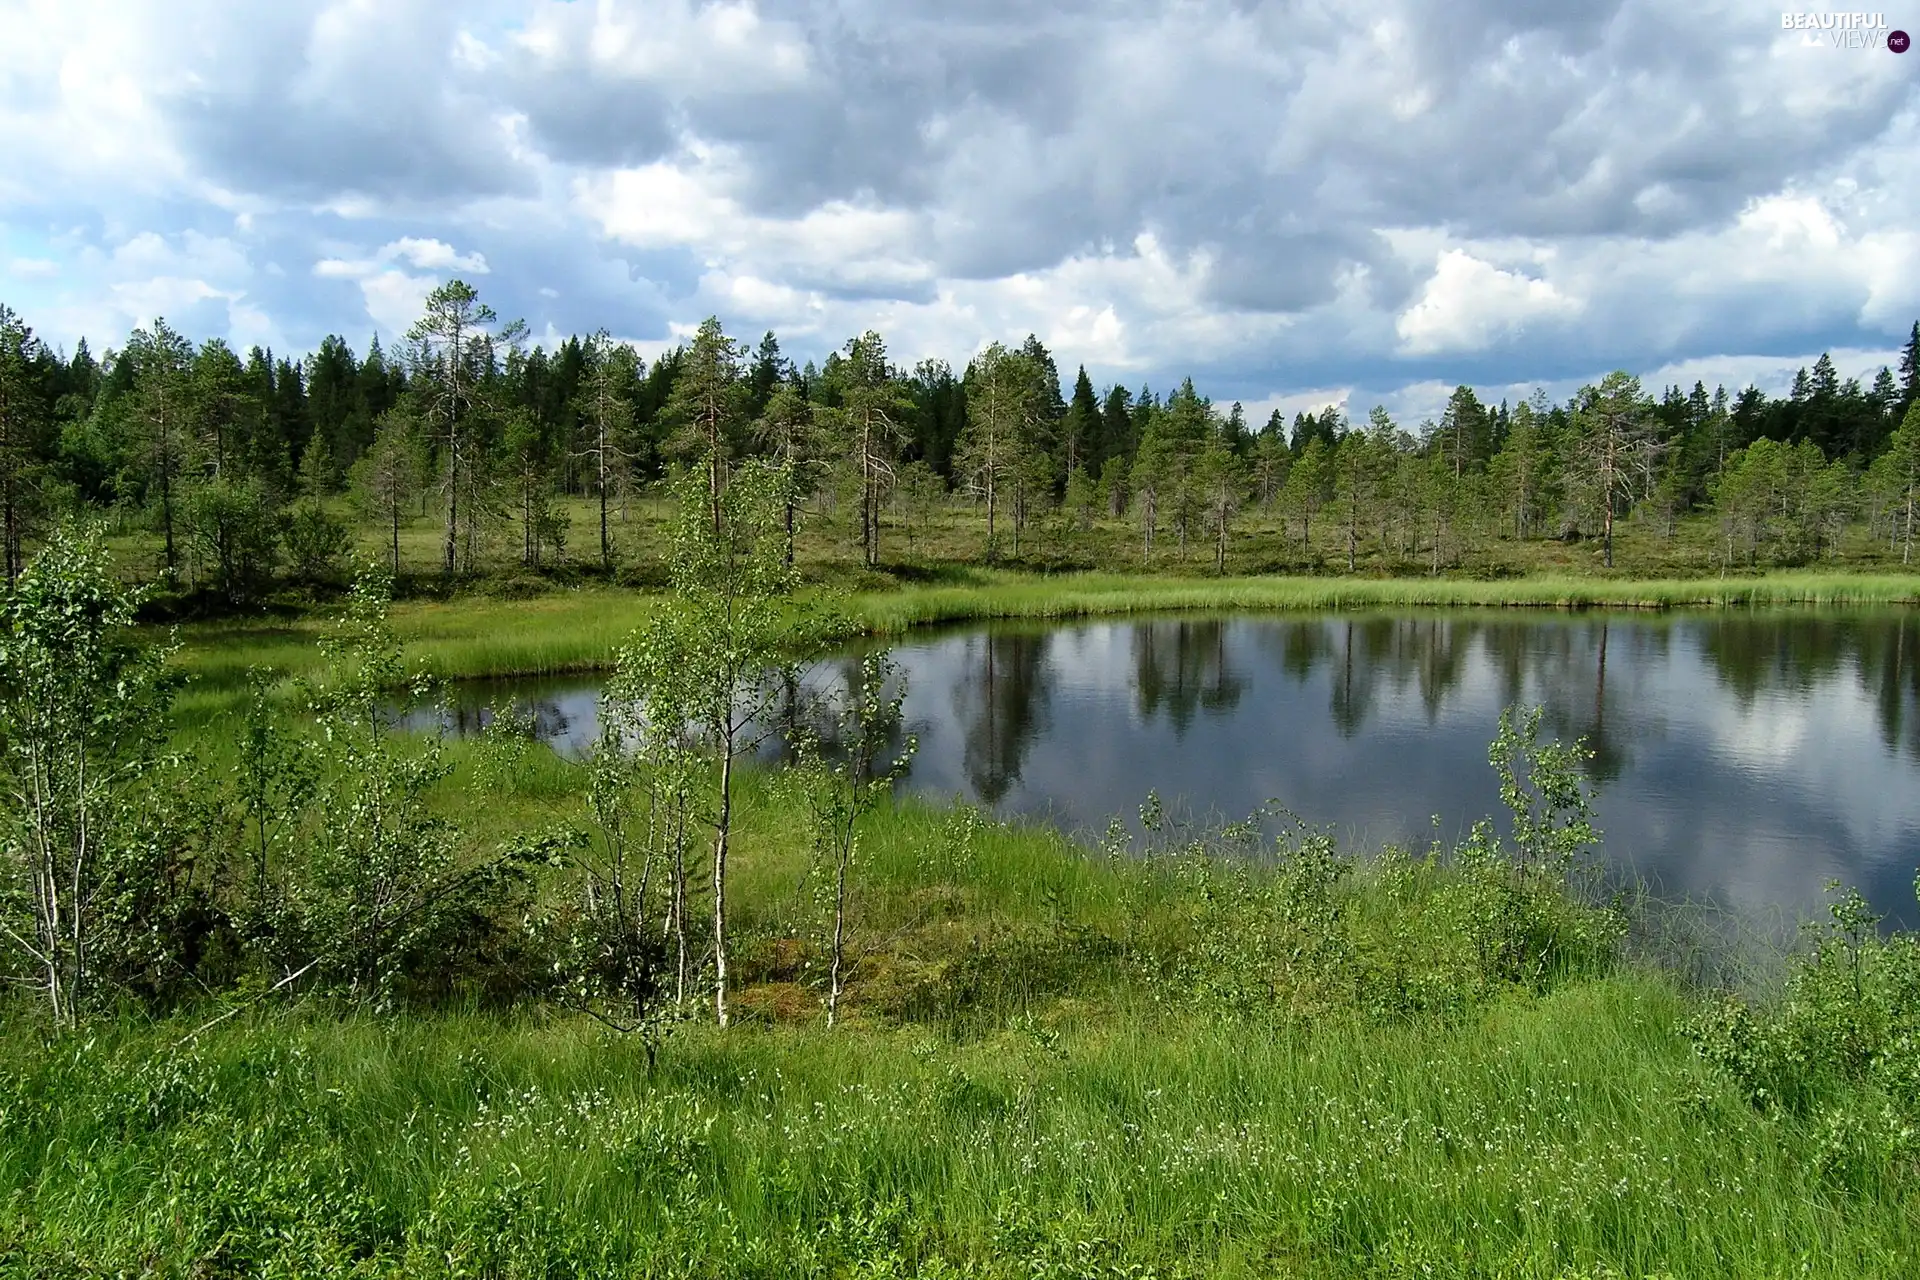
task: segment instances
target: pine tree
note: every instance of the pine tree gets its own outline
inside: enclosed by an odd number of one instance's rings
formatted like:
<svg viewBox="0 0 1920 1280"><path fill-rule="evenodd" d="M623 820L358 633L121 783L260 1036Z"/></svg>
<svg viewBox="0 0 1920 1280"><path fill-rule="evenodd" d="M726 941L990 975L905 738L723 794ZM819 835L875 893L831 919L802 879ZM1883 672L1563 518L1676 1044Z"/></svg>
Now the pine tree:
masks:
<svg viewBox="0 0 1920 1280"><path fill-rule="evenodd" d="M1546 423L1533 404L1523 402L1513 411L1506 442L1490 466L1490 471L1504 492L1513 517L1513 531L1515 539L1524 539L1535 530L1542 508L1541 499L1549 456L1549 444Z"/></svg>
<svg viewBox="0 0 1920 1280"><path fill-rule="evenodd" d="M866 567L878 566L880 554L880 514L894 476L894 465L907 434L907 424L915 407L906 386L888 363L885 344L878 334L871 331L848 341L839 371L840 404L827 415L860 479L861 544Z"/></svg>
<svg viewBox="0 0 1920 1280"><path fill-rule="evenodd" d="M195 437L190 373L194 350L186 338L170 328L163 319L156 319L151 328L135 330L121 359L129 361L134 373L134 423L136 434L136 458L145 471L150 493L157 492L163 536L164 573L169 586L177 582L176 503L191 459Z"/></svg>
<svg viewBox="0 0 1920 1280"><path fill-rule="evenodd" d="M1909 340L1902 351L1899 364L1900 401L1894 414L1895 420L1902 420L1913 404L1920 401L1920 321L1916 321L1912 328Z"/></svg>
<svg viewBox="0 0 1920 1280"><path fill-rule="evenodd" d="M1470 387L1460 385L1451 394L1436 435L1435 442L1455 478L1459 479L1471 468L1485 461L1489 454L1490 436L1488 415Z"/></svg>
<svg viewBox="0 0 1920 1280"><path fill-rule="evenodd" d="M1069 476L1091 464L1097 468L1100 458L1101 409L1085 367L1081 365L1078 370L1072 397L1062 421L1060 433L1064 456L1064 473Z"/></svg>
<svg viewBox="0 0 1920 1280"><path fill-rule="evenodd" d="M608 512L611 495L622 487L633 459L626 445L632 432L634 416L631 394L642 373L642 362L629 346L615 343L603 327L582 346L583 366L579 387L575 397L575 410L581 425L581 443L575 455L588 461L588 483L598 502L600 556L603 570L611 573L613 561Z"/></svg>
<svg viewBox="0 0 1920 1280"><path fill-rule="evenodd" d="M1017 483L1037 427L1038 371L1027 357L992 342L969 366L965 381L967 393L967 422L955 451L955 471L986 503L988 528L986 557L991 561L997 555L997 517L1001 495Z"/></svg>
<svg viewBox="0 0 1920 1280"><path fill-rule="evenodd" d="M356 461L352 470L353 484L367 510L388 530L391 573L397 576L401 572L400 529L410 516L415 498L426 483L429 463L417 420L399 409L389 409L376 421L372 442Z"/></svg>
<svg viewBox="0 0 1920 1280"><path fill-rule="evenodd" d="M756 348L747 374L748 390L745 411L750 419L758 419L777 389L788 381L790 366L782 354L776 335L771 331L766 331Z"/></svg>
<svg viewBox="0 0 1920 1280"><path fill-rule="evenodd" d="M686 350L684 366L679 372L663 414L672 429L667 444L670 454L685 462L702 466L705 471L710 514L717 533L722 516L720 500L729 462L734 452L734 435L745 420L746 389L742 381L740 344L726 335L718 317L710 317L701 324Z"/></svg>
<svg viewBox="0 0 1920 1280"><path fill-rule="evenodd" d="M1150 411L1135 451L1129 477L1129 486L1141 521L1142 535L1142 562L1147 563L1159 522L1161 500L1171 472L1169 443L1161 427L1161 415L1156 408Z"/></svg>
<svg viewBox="0 0 1920 1280"><path fill-rule="evenodd" d="M1316 431L1304 436L1304 445L1293 461L1282 492L1283 502L1287 510L1297 513L1300 521L1302 555L1309 553L1311 548L1311 520L1324 501L1329 469L1328 448Z"/></svg>
<svg viewBox="0 0 1920 1280"><path fill-rule="evenodd" d="M812 469L820 452L818 430L813 419L812 407L796 380L781 382L770 396L753 429L755 440L782 471L785 478L784 503L785 558L788 565L793 564L798 501L808 490Z"/></svg>
<svg viewBox="0 0 1920 1280"><path fill-rule="evenodd" d="M1246 489L1245 465L1232 445L1232 439L1225 431L1215 434L1201 453L1196 466L1196 484L1206 504L1206 514L1215 544L1215 572L1224 576L1231 523L1239 508Z"/></svg>
<svg viewBox="0 0 1920 1280"><path fill-rule="evenodd" d="M427 299L424 316L409 330L410 357L421 411L419 416L440 456L441 488L446 507L442 570L451 576L459 565L462 501L472 508L479 499L484 470L482 420L495 407L484 379L491 372L494 346L516 344L524 334L524 325L517 321L504 324L465 282L454 278L435 288ZM479 512L467 512L467 562L471 563Z"/></svg>
<svg viewBox="0 0 1920 1280"><path fill-rule="evenodd" d="M1100 449L1094 464L1108 492L1109 515L1118 518L1127 506L1126 471L1131 465L1136 439L1132 430L1132 395L1125 387L1117 384L1109 390L1102 403L1101 414Z"/></svg>
<svg viewBox="0 0 1920 1280"><path fill-rule="evenodd" d="M1577 458L1587 498L1602 518L1605 566L1614 567L1614 517L1648 490L1660 447L1651 428L1650 410L1638 379L1620 371L1606 376L1599 385L1583 388L1578 397L1577 419L1581 435Z"/></svg>
<svg viewBox="0 0 1920 1280"><path fill-rule="evenodd" d="M1393 427L1383 407L1375 407L1373 420L1376 431L1350 430L1341 436L1329 458L1334 502L1345 527L1347 570L1353 573L1357 566L1357 552L1361 523L1370 518L1386 477L1387 452L1391 447Z"/></svg>
<svg viewBox="0 0 1920 1280"><path fill-rule="evenodd" d="M1911 564L1916 521L1920 513L1920 400L1907 409L1901 425L1890 435L1886 448L1869 472L1869 483L1889 510L1889 542L1900 544L1903 564Z"/></svg>
<svg viewBox="0 0 1920 1280"><path fill-rule="evenodd" d="M0 536L8 581L17 580L24 566L23 546L36 504L36 478L40 469L49 420L44 348L18 314L0 303Z"/></svg>

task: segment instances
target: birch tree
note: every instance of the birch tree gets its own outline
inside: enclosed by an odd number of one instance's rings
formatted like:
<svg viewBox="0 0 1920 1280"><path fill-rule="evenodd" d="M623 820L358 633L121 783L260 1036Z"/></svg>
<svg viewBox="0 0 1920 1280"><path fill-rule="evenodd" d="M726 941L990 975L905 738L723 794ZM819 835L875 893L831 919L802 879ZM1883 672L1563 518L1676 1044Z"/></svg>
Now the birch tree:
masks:
<svg viewBox="0 0 1920 1280"><path fill-rule="evenodd" d="M870 654L850 666L845 690L833 709L832 742L824 742L817 731L803 733L799 744L803 791L812 827L814 861L809 873L826 908L828 968L825 1007L828 1028L836 1025L841 998L864 953L851 945L849 931L856 902L860 820L890 794L894 782L904 773L918 743L910 736L900 741L906 682L897 665L882 655Z"/></svg>
<svg viewBox="0 0 1920 1280"><path fill-rule="evenodd" d="M699 478L689 475L678 482L669 556L672 587L652 624L620 653L619 664L643 702L649 722L695 731L710 764L704 787L704 819L712 836L711 910L716 1021L728 1024L729 969L727 891L736 791L735 765L761 743L783 682L778 677L790 633L784 604L796 581L785 559L782 520L784 481L780 469L755 461L740 468L713 505Z"/></svg>
<svg viewBox="0 0 1920 1280"><path fill-rule="evenodd" d="M25 983L44 998L55 1025L72 1028L93 1001L105 943L118 916L116 900L138 886L140 841L128 838L143 812L137 792L142 778L158 762L168 698L164 669L168 650L136 644L132 629L138 599L116 582L109 557L96 538L59 530L6 593L0 614L0 767L5 771L4 844L6 879L0 906L0 932L25 964Z"/></svg>

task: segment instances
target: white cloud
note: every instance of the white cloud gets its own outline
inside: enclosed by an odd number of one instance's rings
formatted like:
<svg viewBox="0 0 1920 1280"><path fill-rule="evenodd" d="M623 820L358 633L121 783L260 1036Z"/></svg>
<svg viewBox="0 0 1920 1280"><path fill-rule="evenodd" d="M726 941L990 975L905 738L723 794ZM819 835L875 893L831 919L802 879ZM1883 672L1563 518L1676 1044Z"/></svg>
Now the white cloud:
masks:
<svg viewBox="0 0 1920 1280"><path fill-rule="evenodd" d="M738 196L747 179L737 155L706 148L685 157L583 177L574 186L574 206L612 240L642 248L683 248L710 266L740 265L760 276L776 274L844 289L893 293L923 289L935 275L920 246L925 226L913 212L833 199L786 218L751 213Z"/></svg>
<svg viewBox="0 0 1920 1280"><path fill-rule="evenodd" d="M384 247L377 256L383 261L393 257L403 257L417 269L483 274L489 271L484 255L477 253L461 255L445 242L435 239L422 239L407 237Z"/></svg>
<svg viewBox="0 0 1920 1280"><path fill-rule="evenodd" d="M1505 270L1457 248L1441 252L1434 271L1419 300L1399 316L1396 326L1405 354L1416 355L1474 351L1517 336L1533 323L1566 319L1579 313L1582 301L1562 294L1548 281Z"/></svg>
<svg viewBox="0 0 1920 1280"><path fill-rule="evenodd" d="M582 67L606 76L666 83L682 91L710 90L714 85L752 85L761 89L802 80L807 75L809 60L805 38L788 24L766 21L750 3L689 3L685 0L651 0L643 4L597 0L593 4L543 3L535 5L524 25L512 34L511 43L549 71L577 74Z"/></svg>
<svg viewBox="0 0 1920 1280"><path fill-rule="evenodd" d="M1355 415L1349 405L1354 392L1352 387L1316 388L1275 393L1242 402L1243 412L1250 428L1256 430L1264 426L1272 414L1277 411L1288 428L1297 414L1319 414L1329 408L1336 408L1351 420Z"/></svg>
<svg viewBox="0 0 1920 1280"><path fill-rule="evenodd" d="M175 308L240 337L404 330L438 277L486 275L489 302L559 333L607 325L657 347L713 311L741 330L772 327L802 359L877 327L898 358L964 359L986 341L1039 334L1064 368L1163 388L1193 370L1207 393L1295 411L1336 393L1414 417L1463 377L1495 390L1569 383L1617 364L1652 374L1776 378L1826 347L1871 354L1903 338L1920 305L1920 96L1902 59L1800 49L1737 3L1709 3L1706 18L1649 0L1591 7L1433 6L1390 0L1360 24L1323 5L1279 11L1208 0L1142 13L1051 15L833 1L812 7L688 0L489 0L455 11L420 0L323 0L262 9L225 0L120 0L111 8L13 0L0 53L0 258L13 304L54 340L115 344L143 310Z"/></svg>
<svg viewBox="0 0 1920 1280"><path fill-rule="evenodd" d="M363 296L366 312L382 335L390 339L405 333L423 312L427 297L446 274L485 275L489 269L484 255L478 253L460 254L451 245L436 239L404 237L381 246L369 259L323 258L313 265L315 277L356 281ZM394 264L401 261L420 271L438 273L422 275L409 273Z"/></svg>
<svg viewBox="0 0 1920 1280"><path fill-rule="evenodd" d="M397 270L386 270L359 280L368 313L381 333L390 337L401 335L422 315L427 297L439 282L431 277L412 276Z"/></svg>

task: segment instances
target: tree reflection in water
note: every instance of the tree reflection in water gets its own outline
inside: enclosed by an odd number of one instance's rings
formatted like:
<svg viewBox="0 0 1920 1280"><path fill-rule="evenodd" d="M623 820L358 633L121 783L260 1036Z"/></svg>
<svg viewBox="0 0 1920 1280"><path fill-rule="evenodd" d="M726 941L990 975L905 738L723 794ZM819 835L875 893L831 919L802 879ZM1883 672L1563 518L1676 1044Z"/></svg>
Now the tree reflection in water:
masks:
<svg viewBox="0 0 1920 1280"><path fill-rule="evenodd" d="M1228 623L1217 619L1199 621L1145 622L1134 625L1131 632L1136 706L1143 719L1151 719L1163 710L1178 736L1183 736L1201 708L1211 712L1229 711L1238 705L1246 684L1232 669L1226 642Z"/></svg>
<svg viewBox="0 0 1920 1280"><path fill-rule="evenodd" d="M1673 892L1813 905L1828 874L1864 886L1877 909L1914 916L1912 881L1920 843L1920 625L1908 611L1757 614L1655 614L1431 611L1422 613L1091 621L1067 626L1012 625L917 636L893 649L909 683L906 724L922 743L906 787L1098 828L1109 814L1133 812L1149 788L1198 810L1239 816L1270 799L1368 842L1423 838L1435 813L1452 832L1500 807L1484 752L1502 706L1542 704L1553 737L1588 739L1608 848ZM594 689L579 683L498 685L463 690L446 725L452 733L477 733L504 692L536 716L538 733L565 753L583 750L594 734ZM816 662L779 703L790 730L815 714L810 688L833 689L858 674L857 651Z"/></svg>
<svg viewBox="0 0 1920 1280"><path fill-rule="evenodd" d="M956 683L950 693L961 730L963 769L976 797L988 804L997 804L1020 777L1025 753L1045 727L1051 693L1047 660L1050 635L1023 629L999 629L965 639L963 666L970 676Z"/></svg>

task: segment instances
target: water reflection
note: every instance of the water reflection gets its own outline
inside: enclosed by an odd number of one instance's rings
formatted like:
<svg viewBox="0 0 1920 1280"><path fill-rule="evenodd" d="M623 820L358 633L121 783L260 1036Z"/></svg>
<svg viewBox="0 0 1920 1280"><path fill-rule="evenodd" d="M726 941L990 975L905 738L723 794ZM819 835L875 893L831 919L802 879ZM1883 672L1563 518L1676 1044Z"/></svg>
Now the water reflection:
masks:
<svg viewBox="0 0 1920 1280"><path fill-rule="evenodd" d="M1130 629L1136 703L1141 718L1150 719L1163 710L1177 737L1183 737L1198 711L1229 712L1237 705L1246 686L1226 653L1226 621L1184 621L1135 623Z"/></svg>
<svg viewBox="0 0 1920 1280"><path fill-rule="evenodd" d="M1022 763L1031 745L1049 727L1048 714L1051 685L1047 669L1049 636L1024 631L997 631L969 635L960 640L963 670L960 678L950 682L950 700L958 726L962 764L972 798L991 805L999 804L1021 779ZM914 688L909 666L909 691Z"/></svg>
<svg viewBox="0 0 1920 1280"><path fill-rule="evenodd" d="M1608 852L1674 895L1710 898L1741 909L1811 910L1828 876L1861 885L1880 909L1914 922L1913 878L1920 851L1920 625L1905 611L1768 615L1358 614L1350 616L1202 618L980 628L919 638L892 651L910 681L905 724L921 740L909 787L1092 826L1134 810L1149 787L1198 809L1237 816L1270 799L1363 843L1424 839L1435 814L1448 835L1499 806L1485 751L1501 706L1540 703L1555 736L1588 738ZM594 732L591 686L513 686L561 750L582 750ZM809 694L858 676L857 654L816 664L782 705L784 717L813 715ZM462 692L461 728L474 726L474 708L509 692L498 686Z"/></svg>

